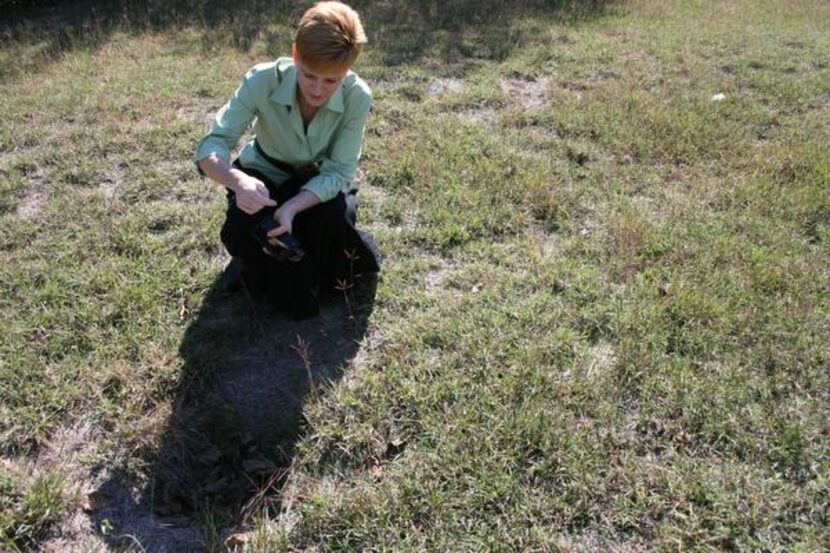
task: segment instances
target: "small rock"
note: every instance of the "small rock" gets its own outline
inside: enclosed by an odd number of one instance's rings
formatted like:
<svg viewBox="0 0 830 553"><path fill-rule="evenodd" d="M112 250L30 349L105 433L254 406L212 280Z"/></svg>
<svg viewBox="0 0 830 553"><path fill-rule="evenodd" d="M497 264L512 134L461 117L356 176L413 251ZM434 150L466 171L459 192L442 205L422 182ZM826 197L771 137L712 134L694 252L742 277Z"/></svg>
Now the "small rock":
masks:
<svg viewBox="0 0 830 553"><path fill-rule="evenodd" d="M726 95L723 93L717 93L711 97L711 101L714 102L720 102L726 99Z"/></svg>

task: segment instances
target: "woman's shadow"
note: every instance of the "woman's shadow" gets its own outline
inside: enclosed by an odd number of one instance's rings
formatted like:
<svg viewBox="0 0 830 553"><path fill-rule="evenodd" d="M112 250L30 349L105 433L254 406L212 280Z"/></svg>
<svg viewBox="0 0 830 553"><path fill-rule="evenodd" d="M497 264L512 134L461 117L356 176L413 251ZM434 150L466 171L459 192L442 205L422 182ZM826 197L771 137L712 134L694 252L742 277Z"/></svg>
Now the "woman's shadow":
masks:
<svg viewBox="0 0 830 553"><path fill-rule="evenodd" d="M172 402L172 408L158 447L158 455L146 482L140 486L121 475L113 475L96 490L101 506L95 512L95 524L112 546L122 547L131 543L147 551L180 551L201 550L218 527L238 524L246 515L268 506L278 494L304 426L303 405L307 394L324 393L325 387L338 380L358 352L374 302L377 278L375 273L356 277L355 286L324 298L320 316L296 323L287 316L271 312L264 300L243 290L234 293L224 292L220 277L211 287L196 317L187 329L179 349L184 365Z"/></svg>

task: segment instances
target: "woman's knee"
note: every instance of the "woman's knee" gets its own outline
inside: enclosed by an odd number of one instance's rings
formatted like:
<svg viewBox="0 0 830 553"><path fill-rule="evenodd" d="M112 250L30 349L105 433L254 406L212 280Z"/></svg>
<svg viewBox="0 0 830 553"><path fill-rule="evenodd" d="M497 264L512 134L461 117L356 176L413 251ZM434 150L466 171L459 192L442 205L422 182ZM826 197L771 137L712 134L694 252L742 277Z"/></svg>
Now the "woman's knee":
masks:
<svg viewBox="0 0 830 553"><path fill-rule="evenodd" d="M343 227L346 214L346 204L342 192L334 198L328 201L321 203L306 211L296 216L295 223L296 227L316 229L325 228L337 231Z"/></svg>

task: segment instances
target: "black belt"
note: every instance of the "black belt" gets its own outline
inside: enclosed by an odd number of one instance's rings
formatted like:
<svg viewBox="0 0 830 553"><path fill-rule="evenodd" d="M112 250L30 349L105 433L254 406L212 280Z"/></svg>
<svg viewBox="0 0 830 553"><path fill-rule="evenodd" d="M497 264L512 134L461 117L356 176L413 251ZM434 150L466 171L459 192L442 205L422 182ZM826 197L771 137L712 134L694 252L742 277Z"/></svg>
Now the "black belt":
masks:
<svg viewBox="0 0 830 553"><path fill-rule="evenodd" d="M267 154L262 148L257 140L254 140L254 146L256 150L264 159L277 168L286 173L290 175L294 175L296 171L294 166L283 161L272 157Z"/></svg>
<svg viewBox="0 0 830 553"><path fill-rule="evenodd" d="M287 180L280 184L280 196L290 197L299 192L301 187L310 180L320 174L320 169L313 163L297 167L278 159L273 158L264 152L256 139L254 139L254 147L259 154L269 163L289 176Z"/></svg>
<svg viewBox="0 0 830 553"><path fill-rule="evenodd" d="M297 181L303 184L318 174L320 170L316 164L310 163L299 167L295 167L288 163L269 156L262 148L255 138L254 143L255 149L264 159L277 168L288 174Z"/></svg>

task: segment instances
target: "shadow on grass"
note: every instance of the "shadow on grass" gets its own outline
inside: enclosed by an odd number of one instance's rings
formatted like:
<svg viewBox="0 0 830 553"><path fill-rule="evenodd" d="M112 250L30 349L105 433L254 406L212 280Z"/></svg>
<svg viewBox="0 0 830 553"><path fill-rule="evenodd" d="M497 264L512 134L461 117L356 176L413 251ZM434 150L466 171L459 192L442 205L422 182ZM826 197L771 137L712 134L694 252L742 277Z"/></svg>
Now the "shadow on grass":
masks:
<svg viewBox="0 0 830 553"><path fill-rule="evenodd" d="M348 305L343 297L330 296L317 318L298 322L268 311L257 299L244 292L229 294L220 292L218 282L211 288L196 319L187 330L180 349L185 366L173 402L173 410L159 444L159 456L145 483L140 485L116 474L97 490L102 504L95 514L97 529L105 532L112 547L139 546L139 550L160 551L210 550L221 545L220 529L238 524L247 513L260 512L277 496L303 428L303 402L309 393L323 393L326 385L337 381L356 354L374 304L376 275L365 276ZM310 355L304 362L303 347Z"/></svg>
<svg viewBox="0 0 830 553"><path fill-rule="evenodd" d="M173 31L183 28L196 28L202 32L201 45L206 56L215 48L232 48L247 52L260 37L268 42L268 55L283 55L288 37L274 37L268 29L290 22L295 23L311 0L183 0L136 2L125 0L76 0L72 1L0 0L0 48L10 52L0 72L0 79L37 69L76 49L94 49L106 43L114 32L136 33ZM428 55L449 59L462 56L504 60L523 40L510 25L517 17L532 16L573 22L599 16L612 0L350 0L350 4L361 13L372 48L383 50L385 64L392 65L415 62Z"/></svg>

